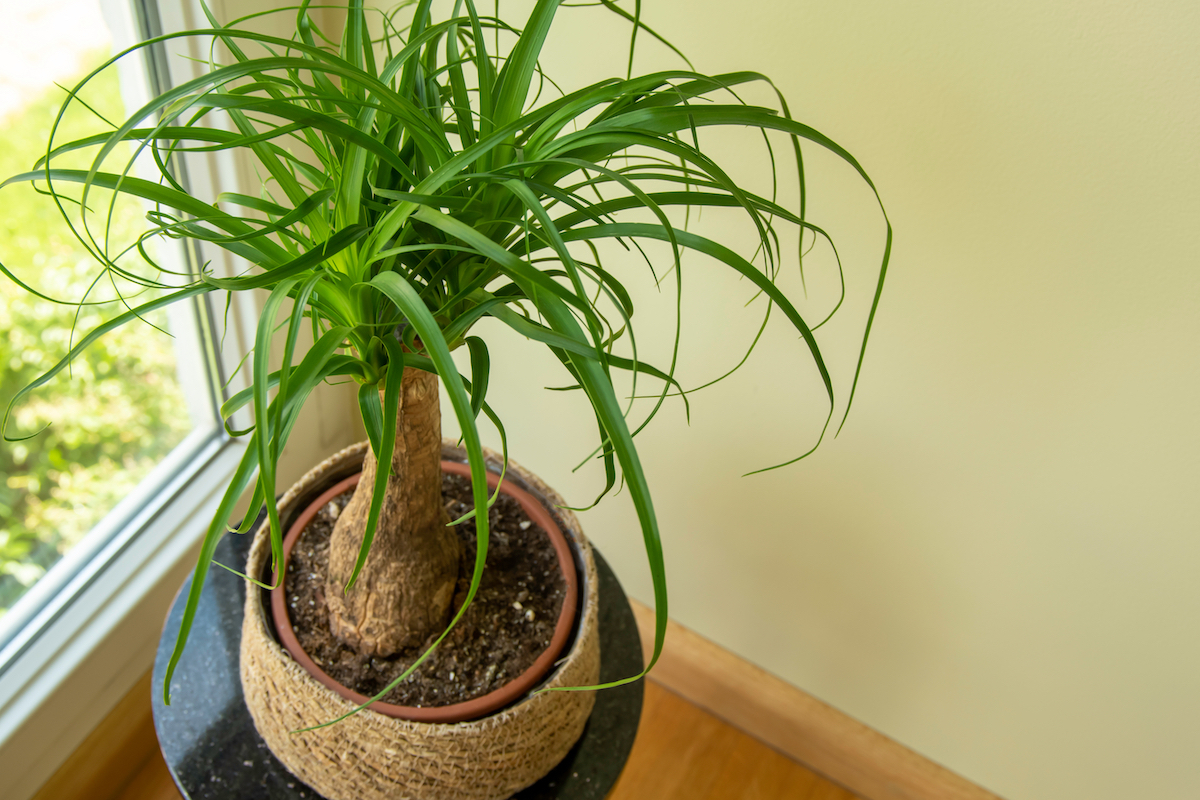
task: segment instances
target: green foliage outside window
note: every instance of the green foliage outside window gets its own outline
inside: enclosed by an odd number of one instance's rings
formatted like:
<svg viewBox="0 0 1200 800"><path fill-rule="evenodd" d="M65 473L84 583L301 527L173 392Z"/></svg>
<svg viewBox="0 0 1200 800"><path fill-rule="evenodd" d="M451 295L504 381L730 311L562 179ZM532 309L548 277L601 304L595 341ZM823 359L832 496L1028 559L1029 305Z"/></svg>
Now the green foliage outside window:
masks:
<svg viewBox="0 0 1200 800"><path fill-rule="evenodd" d="M0 616L4 613L40 576L74 545L172 449L189 430L188 407L176 382L172 340L146 325L131 325L110 333L74 362L71 376L64 375L48 386L43 399L36 396L17 410L9 433L27 435L49 425L48 429L32 439L0 447ZM57 299L76 303L87 294L96 274L94 261L67 229L56 207L25 184L7 187L0 195L0 263L35 289ZM76 339L125 308L111 303L82 307L49 304L7 280L0 280L0 407L5 407L17 390L52 367L67 352L74 327ZM63 98L62 89L53 88L0 125L0 176L29 170L40 156ZM115 70L97 79L85 99L106 120L124 120ZM96 115L81 113L68 118L69 138L110 129ZM114 231L140 232L145 210L129 204L119 207ZM112 286L96 285L88 299L102 300L114 297ZM147 320L165 330L167 318L160 314ZM107 55L97 53L93 62L99 64ZM63 83L76 85L82 74ZM137 292L122 285L126 297Z"/></svg>

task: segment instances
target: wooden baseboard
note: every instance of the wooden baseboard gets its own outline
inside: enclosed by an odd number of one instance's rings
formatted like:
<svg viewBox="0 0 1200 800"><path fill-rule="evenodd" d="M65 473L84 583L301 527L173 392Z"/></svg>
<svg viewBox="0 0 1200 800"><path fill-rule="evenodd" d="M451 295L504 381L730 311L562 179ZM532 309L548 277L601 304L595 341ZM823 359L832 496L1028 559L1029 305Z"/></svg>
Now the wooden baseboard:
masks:
<svg viewBox="0 0 1200 800"><path fill-rule="evenodd" d="M147 672L72 754L31 800L113 800L135 777L146 763L158 754L158 744L153 725L150 699L151 673Z"/></svg>
<svg viewBox="0 0 1200 800"><path fill-rule="evenodd" d="M867 800L997 800L1001 798L920 755L671 620L662 654L650 677L686 699ZM654 612L643 604L632 601L647 658L654 642Z"/></svg>

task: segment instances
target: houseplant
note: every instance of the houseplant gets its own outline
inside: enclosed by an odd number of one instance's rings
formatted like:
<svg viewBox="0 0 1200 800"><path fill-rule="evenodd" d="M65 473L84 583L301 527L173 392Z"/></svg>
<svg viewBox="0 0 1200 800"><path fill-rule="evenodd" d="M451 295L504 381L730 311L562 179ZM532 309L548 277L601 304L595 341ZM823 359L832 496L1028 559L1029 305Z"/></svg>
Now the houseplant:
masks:
<svg viewBox="0 0 1200 800"><path fill-rule="evenodd" d="M227 399L222 414L253 408L248 447L205 538L168 677L182 651L214 548L243 492L251 491L249 520L265 508L271 561L282 565L282 527L274 472L307 396L325 379L354 379L370 444L360 490L334 530L329 588L332 630L367 655L448 632L465 612L479 585L489 540L487 514L476 516L477 551L464 604L451 614L448 585L460 569L432 485L439 448L412 444L432 437L414 420L438 420L436 381L442 381L462 432L476 509L491 502L476 419L482 412L504 433L487 400L489 350L473 327L486 316L549 348L594 410L608 493L621 478L636 509L654 582L657 624L653 663L661 648L667 617L665 577L656 517L618 390L622 373L661 384L647 422L670 394L683 394L672 362L662 369L639 359L633 324L634 303L622 280L641 242L662 242L661 277L678 291L684 252L694 251L736 272L763 296L764 317L777 307L806 345L833 408L834 388L813 330L775 283L789 226L799 245L826 235L805 219L802 142L816 144L844 160L874 189L859 162L829 138L792 119L781 95L776 110L742 102L738 92L770 81L752 72L707 76L688 68L634 77L631 56L638 37L659 37L632 11L605 0L600 5L632 23L628 75L557 94L537 61L562 0L538 0L521 26L463 0L435 14L431 0L417 0L389 13L366 12L361 0L349 0L340 43L324 40L309 18L307 1L294 10L297 32L290 41L252 31L253 18L158 37L140 47L196 36L217 44L208 73L164 92L108 133L61 144L51 137L44 160L6 182L34 181L51 195L96 257L104 277L160 292L92 331L12 402L51 380L97 338L158 308L205 294L262 291L265 296L250 364L252 387ZM119 194L150 202L149 228L130 248L156 236L189 238L223 248L250 264L238 277L181 276L133 271L103 231L106 206ZM700 146L712 126L757 131L774 167L779 143L794 159L800 199L794 211L735 182ZM250 154L263 177L262 196L223 195L214 206L189 194L169 168L175 153L232 149ZM688 228L687 211L706 207L736 209L755 230L759 251L747 257ZM384 585L424 585L427 604L386 609ZM850 390L853 395L890 253L891 225ZM288 305L281 365L272 371L271 337ZM156 182L134 175L136 153L150 156L162 176ZM62 169L61 160L84 150L92 156L90 169ZM471 374L461 375L450 352L464 346ZM315 343L301 356L297 336L307 325ZM429 552L420 562L371 554ZM616 260L603 245L611 241L629 251ZM118 155L131 142L135 157Z"/></svg>

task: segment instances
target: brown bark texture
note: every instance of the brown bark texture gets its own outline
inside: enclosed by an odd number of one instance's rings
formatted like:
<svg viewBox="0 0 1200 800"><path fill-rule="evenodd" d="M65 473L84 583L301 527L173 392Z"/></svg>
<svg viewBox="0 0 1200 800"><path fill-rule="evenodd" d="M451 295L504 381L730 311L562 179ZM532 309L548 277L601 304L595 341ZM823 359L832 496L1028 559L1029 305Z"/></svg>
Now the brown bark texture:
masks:
<svg viewBox="0 0 1200 800"><path fill-rule="evenodd" d="M330 566L326 592L332 633L364 655L388 656L403 648L421 645L447 624L459 572L460 549L455 532L446 526L450 520L441 499L441 433L437 375L413 368L404 371L392 467L374 539L364 567L350 592L343 592L358 558L368 515L377 467L376 455L368 449L360 481L351 501L337 519L330 541Z"/></svg>

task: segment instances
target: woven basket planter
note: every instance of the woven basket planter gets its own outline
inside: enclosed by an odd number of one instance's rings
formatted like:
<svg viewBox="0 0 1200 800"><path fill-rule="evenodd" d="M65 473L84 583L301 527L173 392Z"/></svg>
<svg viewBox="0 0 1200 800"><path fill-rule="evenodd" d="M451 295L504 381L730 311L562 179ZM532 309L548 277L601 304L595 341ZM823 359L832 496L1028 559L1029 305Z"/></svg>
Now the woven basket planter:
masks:
<svg viewBox="0 0 1200 800"><path fill-rule="evenodd" d="M291 732L331 720L356 707L318 682L279 645L272 631L263 591L248 586L240 656L241 679L248 708L257 729L275 755L296 776L331 800L500 800L537 781L566 755L582 732L595 700L592 692L546 692L528 697L488 717L456 724L421 723L391 718L368 709L332 726L305 733ZM575 548L582 579L580 612L573 644L543 687L595 685L599 676L599 641L597 615L597 576L593 556L573 513L562 509L563 500L533 475L510 461L506 478L530 492L548 507ZM312 470L288 491L278 505L285 529L304 506L335 481L358 470L368 445L361 443L341 451ZM247 563L247 575L263 576L271 557L266 525L257 530ZM463 453L447 441L442 450L448 459L463 460ZM486 450L490 467L501 464L496 454Z"/></svg>

